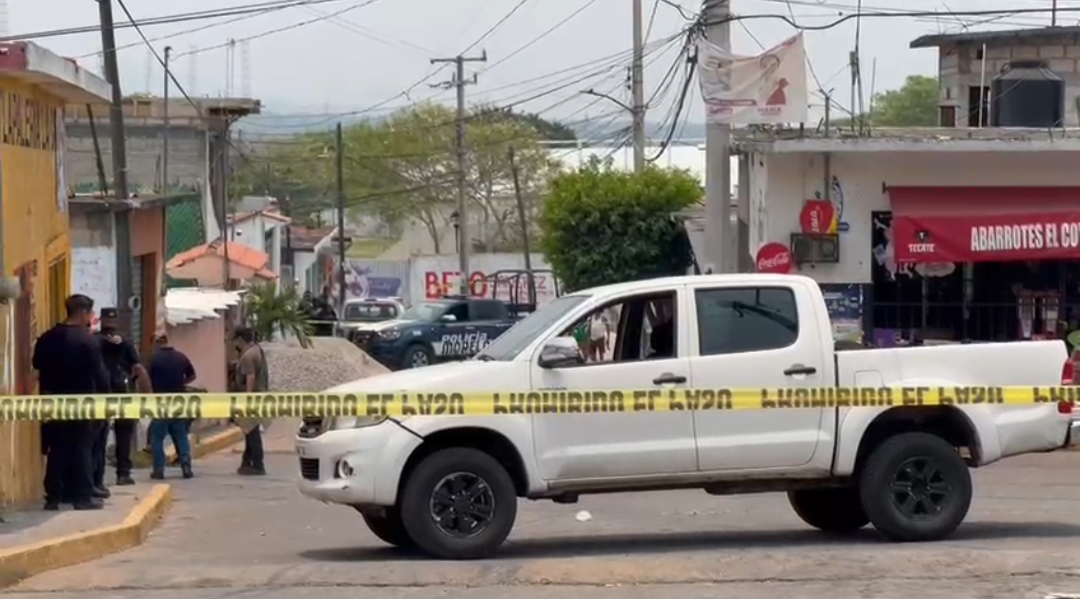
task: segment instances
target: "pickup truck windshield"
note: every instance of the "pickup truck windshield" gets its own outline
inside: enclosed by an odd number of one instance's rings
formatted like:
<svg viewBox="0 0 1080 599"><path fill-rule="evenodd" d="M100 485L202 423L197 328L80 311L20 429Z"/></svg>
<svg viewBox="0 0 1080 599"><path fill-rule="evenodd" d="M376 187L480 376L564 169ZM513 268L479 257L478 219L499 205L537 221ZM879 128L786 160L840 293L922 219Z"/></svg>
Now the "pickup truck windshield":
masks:
<svg viewBox="0 0 1080 599"><path fill-rule="evenodd" d="M575 294L560 297L548 303L529 316L520 321L501 335L474 358L479 360L494 361L509 361L514 359L539 335L546 331L568 313L587 300L591 296Z"/></svg>
<svg viewBox="0 0 1080 599"><path fill-rule="evenodd" d="M395 305L386 303L364 303L362 304L347 304L344 313L344 320L351 322L364 322L378 320L388 320L393 319L398 316L398 310Z"/></svg>
<svg viewBox="0 0 1080 599"><path fill-rule="evenodd" d="M400 319L403 320L427 322L436 322L447 310L451 304L444 302L423 302L412 305L401 314Z"/></svg>

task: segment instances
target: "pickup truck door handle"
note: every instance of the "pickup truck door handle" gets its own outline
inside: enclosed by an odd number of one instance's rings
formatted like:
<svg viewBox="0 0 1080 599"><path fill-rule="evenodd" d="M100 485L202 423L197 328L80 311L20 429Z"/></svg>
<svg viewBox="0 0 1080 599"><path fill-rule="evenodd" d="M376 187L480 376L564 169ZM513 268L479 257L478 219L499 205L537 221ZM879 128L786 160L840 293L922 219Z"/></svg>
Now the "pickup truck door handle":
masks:
<svg viewBox="0 0 1080 599"><path fill-rule="evenodd" d="M664 373L652 380L654 385L673 384L683 384L687 382L687 378L685 376L681 376L670 373Z"/></svg>
<svg viewBox="0 0 1080 599"><path fill-rule="evenodd" d="M818 370L812 366L794 365L784 370L784 375L788 376L803 375L808 375L815 374Z"/></svg>

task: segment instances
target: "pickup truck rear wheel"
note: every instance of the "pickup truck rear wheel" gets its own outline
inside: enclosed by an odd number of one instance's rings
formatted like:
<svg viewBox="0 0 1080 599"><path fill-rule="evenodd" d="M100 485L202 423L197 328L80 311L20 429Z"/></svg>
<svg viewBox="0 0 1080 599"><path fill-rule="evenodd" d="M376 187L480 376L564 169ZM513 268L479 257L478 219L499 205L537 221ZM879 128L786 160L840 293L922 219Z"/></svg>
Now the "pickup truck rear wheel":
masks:
<svg viewBox="0 0 1080 599"><path fill-rule="evenodd" d="M461 560L482 558L494 553L510 533L516 518L517 496L513 481L504 467L487 453L469 448L451 448L438 451L426 457L410 474L402 490L400 506L405 528L419 549L437 558Z"/></svg>
<svg viewBox="0 0 1080 599"><path fill-rule="evenodd" d="M429 365L434 362L433 352L426 346L420 344L416 344L407 348L402 359L402 367L407 369L424 367Z"/></svg>
<svg viewBox="0 0 1080 599"><path fill-rule="evenodd" d="M376 537L390 545L407 549L415 546L404 526L400 512L395 508L387 508L384 514L377 514L361 512L363 519L370 530Z"/></svg>
<svg viewBox="0 0 1080 599"><path fill-rule="evenodd" d="M862 507L858 488L826 488L824 489L806 489L789 491L788 496L795 513L807 524L828 533L837 534L844 534L856 532L868 524L869 520Z"/></svg>
<svg viewBox="0 0 1080 599"><path fill-rule="evenodd" d="M967 466L956 449L939 437L923 433L906 433L889 438L874 450L864 464L859 481L862 506L873 525L890 540L901 542L934 541L946 537L955 531L966 517L973 495L971 477Z"/></svg>

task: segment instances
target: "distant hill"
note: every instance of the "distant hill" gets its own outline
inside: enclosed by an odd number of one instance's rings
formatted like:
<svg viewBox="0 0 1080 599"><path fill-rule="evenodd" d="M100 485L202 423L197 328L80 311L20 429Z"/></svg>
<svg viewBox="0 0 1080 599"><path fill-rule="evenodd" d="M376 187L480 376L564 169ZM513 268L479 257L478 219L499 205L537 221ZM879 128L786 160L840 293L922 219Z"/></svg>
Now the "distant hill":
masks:
<svg viewBox="0 0 1080 599"><path fill-rule="evenodd" d="M372 117L358 116L338 118L316 115L292 114L284 113L278 114L269 113L242 118L236 126L246 136L258 137L263 136L279 136L329 130L335 126L339 120L346 125L368 121ZM630 125L629 119L622 121L606 121L600 126L593 120L580 119L562 123L576 132L579 137L585 136L593 140L615 140L620 132L626 130ZM686 122L676 139L691 140L703 140L705 136L705 124ZM650 121L647 125L647 135L649 139L657 140L662 139L668 134L667 124Z"/></svg>

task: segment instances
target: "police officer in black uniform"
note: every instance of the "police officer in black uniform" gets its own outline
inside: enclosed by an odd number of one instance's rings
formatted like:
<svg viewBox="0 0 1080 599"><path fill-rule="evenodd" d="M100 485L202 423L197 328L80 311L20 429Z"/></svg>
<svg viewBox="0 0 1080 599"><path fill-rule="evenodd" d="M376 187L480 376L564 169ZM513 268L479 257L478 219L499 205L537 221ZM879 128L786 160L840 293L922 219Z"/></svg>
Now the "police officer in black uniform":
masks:
<svg viewBox="0 0 1080 599"><path fill-rule="evenodd" d="M118 324L119 311L115 308L102 308L100 315L100 330L98 334L102 357L109 375L112 393L132 393L136 389L141 393L151 393L150 377L141 362L138 351L134 345L120 334ZM134 481L131 476L132 464L131 452L138 426L138 419L117 419L114 423L117 485L133 485ZM108 425L105 421L96 433L94 451L94 495L104 499L109 496L104 480L107 459Z"/></svg>

